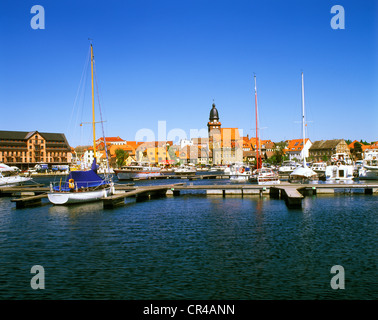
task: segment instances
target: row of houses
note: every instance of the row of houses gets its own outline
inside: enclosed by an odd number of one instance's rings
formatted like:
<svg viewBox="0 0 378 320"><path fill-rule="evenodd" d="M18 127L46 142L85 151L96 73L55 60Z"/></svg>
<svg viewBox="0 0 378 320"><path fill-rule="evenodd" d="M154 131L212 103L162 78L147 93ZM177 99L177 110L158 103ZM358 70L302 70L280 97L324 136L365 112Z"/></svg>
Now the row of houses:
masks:
<svg viewBox="0 0 378 320"><path fill-rule="evenodd" d="M257 142L259 145L259 150L260 156L264 159L269 159L277 154L278 149L283 147L282 152L287 160L300 161L305 155L306 159L314 162L329 161L334 154L339 153L345 153L353 157L351 151L357 141L348 145L344 139L320 140L313 143L307 138L303 144L303 139L296 139L280 142L280 147L275 143L270 140L258 140L254 137L250 138L248 135L239 139L236 134L236 139L229 139L221 140L212 146L210 145L211 140L207 138L197 138L189 140L181 140L178 145L174 145L172 141L139 142L122 140L122 143L113 143L113 141L121 141L120 137L112 137L106 138L107 150L107 155L110 160L111 165L115 167L117 150L123 150L126 155L125 160L125 166L134 161L141 162L145 161L158 166L173 165L179 163L201 165L215 164L226 165L237 162L252 163L256 162ZM81 160L90 165L93 160L93 147L88 147L82 154ZM105 162L106 156L105 149L105 145L101 139L98 139L98 150L97 158ZM378 148L378 141L374 144L370 145L362 145L363 151L370 148ZM227 135L227 128L223 128L223 138Z"/></svg>
<svg viewBox="0 0 378 320"><path fill-rule="evenodd" d="M351 154L352 150L357 150L357 140L348 145L344 139L323 140L312 142L307 138L304 144L302 139L295 139L277 143L267 140L258 140L254 137L240 136L238 128L222 128L216 110L211 112L209 124L209 137L203 138L185 139L176 145L171 141L155 141L149 142L127 141L119 137L113 137L101 138L97 140L97 160L104 166L107 158L113 168L117 165L117 151L122 150L125 156L125 164L129 164L133 161L145 161L159 166L181 163L192 163L198 165L225 165L237 162L252 163L256 161L256 152L259 145L259 154L265 159L269 159L277 154L280 149L287 159L300 161L305 156L308 160L316 162L329 160L334 153L344 153ZM70 147L64 133L49 133L34 131L30 132L18 131L0 131L0 162L16 166L23 170L40 163L46 163L50 165L74 165L79 163L89 167L94 157L92 146ZM365 150L369 148L378 148L378 141L371 145L360 145L361 153L352 153L353 156L362 158Z"/></svg>

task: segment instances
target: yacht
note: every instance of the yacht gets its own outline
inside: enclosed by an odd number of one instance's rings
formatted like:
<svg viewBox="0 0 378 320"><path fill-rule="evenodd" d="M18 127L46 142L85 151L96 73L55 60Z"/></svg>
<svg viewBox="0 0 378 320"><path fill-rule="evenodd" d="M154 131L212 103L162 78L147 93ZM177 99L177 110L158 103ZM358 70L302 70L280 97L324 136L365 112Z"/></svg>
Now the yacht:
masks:
<svg viewBox="0 0 378 320"><path fill-rule="evenodd" d="M314 163L311 165L311 169L319 175L325 175L325 173L327 165L325 162L316 162L318 163Z"/></svg>
<svg viewBox="0 0 378 320"><path fill-rule="evenodd" d="M178 166L180 167L174 169L174 173L177 175L191 175L191 174L195 175L197 170L195 166L185 165Z"/></svg>
<svg viewBox="0 0 378 320"><path fill-rule="evenodd" d="M298 166L298 164L296 162L292 161L283 161L282 165L279 167L278 172L278 173L282 175L289 174L295 170Z"/></svg>
<svg viewBox="0 0 378 320"><path fill-rule="evenodd" d="M237 163L233 165L229 167L228 166L227 174L230 175L230 182L233 183L248 183L252 175L252 173L249 167L241 163Z"/></svg>
<svg viewBox="0 0 378 320"><path fill-rule="evenodd" d="M317 173L315 172L309 167L304 153L303 154L303 161L302 165L301 165L294 163L297 167L290 173L289 178L289 182L302 182L300 183L309 182L317 179L318 177ZM303 71L301 75L302 81L302 127L303 143L303 147L305 144L305 113L304 90L304 78Z"/></svg>
<svg viewBox="0 0 378 320"><path fill-rule="evenodd" d="M280 184L280 182L278 174L273 171L272 169L263 167L262 168L254 170L251 177L250 178L250 182L256 184L263 185Z"/></svg>
<svg viewBox="0 0 378 320"><path fill-rule="evenodd" d="M354 177L354 167L350 158L348 154L344 153L337 153L331 156L331 164L326 167L325 175L327 181L333 180L337 181L344 180L352 180Z"/></svg>
<svg viewBox="0 0 378 320"><path fill-rule="evenodd" d="M1 163L0 164L0 187L7 187L16 186L24 183L25 182L32 180L32 178L28 177L21 177L19 174L19 169L15 167L11 167L5 164Z"/></svg>
<svg viewBox="0 0 378 320"><path fill-rule="evenodd" d="M227 167L219 166L214 166L210 168L209 172L214 173L224 173L226 168Z"/></svg>
<svg viewBox="0 0 378 320"><path fill-rule="evenodd" d="M114 169L114 172L117 176L118 180L122 180L143 179L147 179L152 177L156 177L161 175L161 168L159 167L155 167L151 166L148 162L144 162L140 163L136 162L132 162L130 165L124 166L123 166L119 169Z"/></svg>
<svg viewBox="0 0 378 320"><path fill-rule="evenodd" d="M67 205L84 203L96 201L100 201L105 198L115 194L114 184L112 181L111 177L105 176L105 178L100 177L97 173L98 166L96 158L95 156L90 170L78 170L70 172L65 182L60 181L55 183L50 182L50 191L47 193L48 199L53 205ZM92 83L92 120L93 129L95 128L95 114L93 93L94 91L93 72L94 68L94 62L93 47L91 43L90 47L91 57ZM93 130L93 148L94 154L96 154L96 143L95 130Z"/></svg>
<svg viewBox="0 0 378 320"><path fill-rule="evenodd" d="M314 162L310 167L311 170L317 174L317 178L321 180L323 180L325 179L325 175L326 171L327 163L323 162Z"/></svg>
<svg viewBox="0 0 378 320"><path fill-rule="evenodd" d="M359 170L359 174L358 175L360 180L378 180L378 149L369 149L365 151L365 156L363 161L362 166Z"/></svg>

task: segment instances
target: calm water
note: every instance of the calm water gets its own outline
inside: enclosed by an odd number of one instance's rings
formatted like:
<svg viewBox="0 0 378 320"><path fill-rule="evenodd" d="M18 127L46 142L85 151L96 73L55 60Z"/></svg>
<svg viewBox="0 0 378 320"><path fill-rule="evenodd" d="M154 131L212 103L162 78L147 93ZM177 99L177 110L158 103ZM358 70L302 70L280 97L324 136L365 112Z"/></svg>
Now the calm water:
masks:
<svg viewBox="0 0 378 320"><path fill-rule="evenodd" d="M9 198L0 198L0 299L196 299L378 299L377 266L377 219L378 197L364 194L337 194L333 196L305 197L302 209L288 209L283 200L254 197L249 198L206 196L199 194L163 198L140 202L130 199L124 207L104 211L100 203L63 207L47 205L25 209L15 209ZM33 290L29 283L33 276L30 272L32 265L42 265L45 270L45 290ZM345 290L333 290L329 284L333 275L330 271L333 265L342 265L345 270ZM170 180L159 180L148 184L178 182ZM192 183L221 183L213 180Z"/></svg>

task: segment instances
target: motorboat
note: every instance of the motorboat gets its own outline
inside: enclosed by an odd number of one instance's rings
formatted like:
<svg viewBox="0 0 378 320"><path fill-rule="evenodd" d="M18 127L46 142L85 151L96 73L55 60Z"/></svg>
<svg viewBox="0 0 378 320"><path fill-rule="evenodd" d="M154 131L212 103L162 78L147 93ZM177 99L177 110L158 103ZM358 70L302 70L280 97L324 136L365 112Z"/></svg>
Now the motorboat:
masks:
<svg viewBox="0 0 378 320"><path fill-rule="evenodd" d="M336 163L336 165L339 161L341 165L341 163L343 163L347 165L352 165L352 161L349 154L345 153L336 153L331 156L331 162Z"/></svg>
<svg viewBox="0 0 378 320"><path fill-rule="evenodd" d="M294 161L283 161L282 165L279 167L278 172L279 174L283 175L287 175L294 171L298 166L298 164Z"/></svg>
<svg viewBox="0 0 378 320"><path fill-rule="evenodd" d="M359 171L359 179L364 180L378 180L378 149L369 149L365 151L365 156L363 161L362 166Z"/></svg>
<svg viewBox="0 0 378 320"><path fill-rule="evenodd" d="M129 165L125 166L123 166L119 169L114 169L114 172L117 176L118 180L123 181L121 180L143 179L148 179L152 177L157 177L161 175L161 173L162 169L159 167L155 167L150 165L150 163L146 162L137 163L139 162L133 162Z"/></svg>
<svg viewBox="0 0 378 320"><path fill-rule="evenodd" d="M186 165L182 165L174 169L174 173L177 175L195 175L197 171L196 167L194 166Z"/></svg>
<svg viewBox="0 0 378 320"><path fill-rule="evenodd" d="M114 186L110 176L102 178L97 174L96 151L95 123L94 92L93 79L94 63L93 48L91 43L90 47L91 57L92 85L92 115L93 137L93 149L95 157L90 170L78 170L70 172L65 182L61 181L50 184L50 192L47 193L48 199L53 205L65 205L83 203L95 201L99 201L115 193ZM107 158L107 164L109 168L109 162Z"/></svg>
<svg viewBox="0 0 378 320"><path fill-rule="evenodd" d="M225 167L219 166L214 166L210 168L209 172L214 173L224 173L225 171Z"/></svg>
<svg viewBox="0 0 378 320"><path fill-rule="evenodd" d="M319 175L325 175L325 173L327 165L325 162L316 162L318 163L313 163L310 168L312 169L310 170L312 170Z"/></svg>
<svg viewBox="0 0 378 320"><path fill-rule="evenodd" d="M268 168L262 167L262 168L254 170L250 178L250 182L256 184L256 183L260 185L265 185L280 184L280 180L278 174L275 172L270 168Z"/></svg>
<svg viewBox="0 0 378 320"><path fill-rule="evenodd" d="M326 179L327 181L332 180L352 180L354 177L354 167L351 165L344 164L340 162L336 163L338 164L332 164L334 165L327 166L325 176L326 174Z"/></svg>
<svg viewBox="0 0 378 320"><path fill-rule="evenodd" d="M252 172L249 166L239 163L229 166L229 170L228 174L230 175L230 182L233 183L247 183L249 182L252 175Z"/></svg>
<svg viewBox="0 0 378 320"><path fill-rule="evenodd" d="M337 153L331 156L331 164L326 167L325 177L327 181L352 180L354 177L354 167L351 160L349 155L345 153Z"/></svg>
<svg viewBox="0 0 378 320"><path fill-rule="evenodd" d="M5 164L1 163L0 164L0 187L6 187L17 186L29 181L33 179L29 177L23 177L19 175L19 169L15 167L11 167Z"/></svg>

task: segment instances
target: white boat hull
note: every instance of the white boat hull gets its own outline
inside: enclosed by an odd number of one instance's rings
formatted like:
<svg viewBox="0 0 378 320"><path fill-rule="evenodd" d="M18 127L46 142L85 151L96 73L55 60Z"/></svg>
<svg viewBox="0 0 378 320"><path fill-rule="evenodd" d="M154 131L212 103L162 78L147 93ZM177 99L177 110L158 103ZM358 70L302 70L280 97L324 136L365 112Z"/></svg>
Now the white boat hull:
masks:
<svg viewBox="0 0 378 320"><path fill-rule="evenodd" d="M11 176L9 177L1 177L0 180L0 187L9 187L16 186L28 181L32 180L32 178L26 177L15 176Z"/></svg>
<svg viewBox="0 0 378 320"><path fill-rule="evenodd" d="M378 170L372 170L360 169L358 177L362 180L378 180Z"/></svg>
<svg viewBox="0 0 378 320"><path fill-rule="evenodd" d="M327 182L329 180L352 180L354 177L354 167L351 165L339 165L341 166L336 165L326 166L326 171L325 173Z"/></svg>
<svg viewBox="0 0 378 320"><path fill-rule="evenodd" d="M112 195L112 188L111 187L107 188L93 191L75 192L49 192L48 197L49 201L55 205L59 205L74 204L83 203L101 200L111 195Z"/></svg>
<svg viewBox="0 0 378 320"><path fill-rule="evenodd" d="M273 185L280 184L280 180L278 178L274 178L268 179L270 178L260 178L256 179L251 179L251 182L255 184L262 185Z"/></svg>
<svg viewBox="0 0 378 320"><path fill-rule="evenodd" d="M233 183L248 183L251 176L250 174L235 174L230 176L230 182Z"/></svg>
<svg viewBox="0 0 378 320"><path fill-rule="evenodd" d="M175 171L175 175L189 175L194 174L192 175L196 174L196 171L191 171L187 170L189 171Z"/></svg>
<svg viewBox="0 0 378 320"><path fill-rule="evenodd" d="M119 180L123 180L142 179L147 179L151 177L157 177L161 175L161 172L159 171L141 171L137 172L127 171L116 171L116 172L118 179Z"/></svg>

